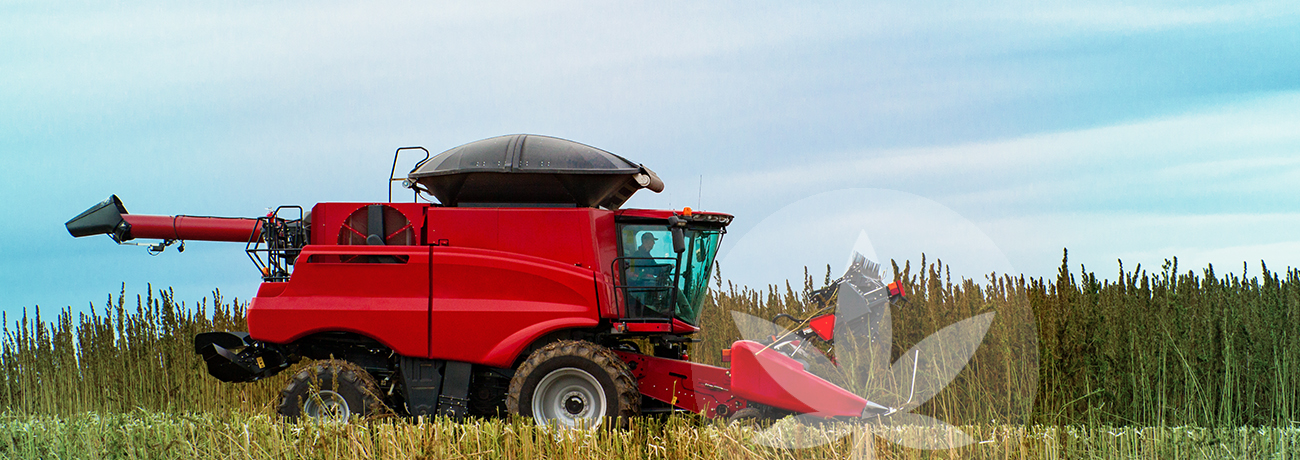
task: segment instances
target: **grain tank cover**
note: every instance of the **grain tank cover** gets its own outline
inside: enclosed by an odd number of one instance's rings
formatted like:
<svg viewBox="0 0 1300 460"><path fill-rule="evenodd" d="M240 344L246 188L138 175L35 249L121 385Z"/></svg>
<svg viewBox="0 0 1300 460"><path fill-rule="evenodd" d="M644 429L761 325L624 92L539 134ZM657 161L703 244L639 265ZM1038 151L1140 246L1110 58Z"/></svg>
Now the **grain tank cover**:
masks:
<svg viewBox="0 0 1300 460"><path fill-rule="evenodd" d="M647 188L657 193L663 190L663 182L648 168L606 151L569 140L537 135L518 134L495 137L469 143L443 152L418 165L408 175L409 180L427 190L446 206L569 206L617 209L637 190Z"/></svg>

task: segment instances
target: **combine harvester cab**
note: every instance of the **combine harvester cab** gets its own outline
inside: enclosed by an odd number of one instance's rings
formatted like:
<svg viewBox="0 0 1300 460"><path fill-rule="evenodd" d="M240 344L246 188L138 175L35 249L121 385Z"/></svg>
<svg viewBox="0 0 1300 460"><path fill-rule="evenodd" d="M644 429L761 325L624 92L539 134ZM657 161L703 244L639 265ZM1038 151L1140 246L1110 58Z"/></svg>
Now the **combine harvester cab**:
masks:
<svg viewBox="0 0 1300 460"><path fill-rule="evenodd" d="M826 417L864 417L886 411L806 371L798 361L771 344L739 340L729 350L731 368L691 363L686 350L697 327L715 255L731 215L708 212L620 208L639 189L661 192L665 184L648 168L594 147L546 136L510 135L473 142L422 160L400 181L417 195L411 202L318 203L309 211L289 205L258 219L132 215L115 195L66 223L73 237L106 234L121 245L137 239L162 240L147 246L152 253L186 240L242 242L264 279L247 312L248 331L214 331L195 336L195 348L214 377L231 383L270 378L300 361L311 361L288 380L277 411L289 417L340 419L390 410L405 415L487 416L511 413L568 426L590 426L652 412L688 411L718 418L763 408L767 414L808 413ZM834 319L809 318L807 331L824 330Z"/></svg>

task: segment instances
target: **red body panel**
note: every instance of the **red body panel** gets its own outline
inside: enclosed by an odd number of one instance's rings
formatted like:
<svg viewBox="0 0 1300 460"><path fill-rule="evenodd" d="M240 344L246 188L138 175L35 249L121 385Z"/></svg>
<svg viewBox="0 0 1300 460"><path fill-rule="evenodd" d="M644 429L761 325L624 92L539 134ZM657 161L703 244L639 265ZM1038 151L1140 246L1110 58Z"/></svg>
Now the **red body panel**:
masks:
<svg viewBox="0 0 1300 460"><path fill-rule="evenodd" d="M249 333L255 339L276 343L288 343L314 333L333 331L353 332L375 338L401 355L424 356L429 352L429 248L420 246L338 246L310 245L303 248L289 283L265 283L247 310ZM369 263L369 257L377 254L403 256L406 263ZM341 262L349 258L354 262ZM277 290L279 295L269 296Z"/></svg>
<svg viewBox="0 0 1300 460"><path fill-rule="evenodd" d="M131 234L132 238L238 242L246 243L260 235L261 230L257 219L213 217L175 216L164 216L129 214L123 214L121 218L131 225Z"/></svg>
<svg viewBox="0 0 1300 460"><path fill-rule="evenodd" d="M699 331L699 328L686 323L674 317L671 322L618 322L614 323L614 328L623 331L638 333L660 333L691 334Z"/></svg>
<svg viewBox="0 0 1300 460"><path fill-rule="evenodd" d="M432 319L431 358L471 362L499 367L511 367L519 352L536 338L558 329L595 326L598 321L594 275L590 269L540 258L483 249L436 246L432 248Z"/></svg>
<svg viewBox="0 0 1300 460"><path fill-rule="evenodd" d="M860 417L866 405L866 400L817 376L806 371L800 363L781 353L768 349L756 342L743 340L734 343L731 349L731 361L732 389L738 396L756 402L793 411L824 417L842 416L851 417Z"/></svg>
<svg viewBox="0 0 1300 460"><path fill-rule="evenodd" d="M615 223L615 212L601 212L592 214L592 235L597 265L592 268L596 273L597 293L600 299L599 311L601 318L617 318L622 316L621 305L617 304L615 300L617 296L614 287L614 274L610 272L614 260L618 257L617 234Z"/></svg>
<svg viewBox="0 0 1300 460"><path fill-rule="evenodd" d="M611 212L587 208L429 208L427 215L427 240L441 246L486 249L546 259L573 266L580 266L590 270L606 270L603 266L613 261L615 254L613 249L614 230ZM602 244L597 229L601 225L608 226L608 251L597 250Z"/></svg>
<svg viewBox="0 0 1300 460"><path fill-rule="evenodd" d="M398 210L411 222L423 246L334 246L346 218L370 203L321 203L312 209L312 244L304 247L288 283L264 283L248 314L250 333L255 339L284 344L317 332L352 331L376 339L403 355L452 360L511 368L523 349L540 337L556 330L595 327L602 316L614 316L612 277L607 271L616 256L614 212L587 208L443 208L411 203L381 203ZM378 255L401 256L402 263L370 263Z"/></svg>
<svg viewBox="0 0 1300 460"><path fill-rule="evenodd" d="M730 391L732 379L729 369L684 361L661 358L621 351L615 351L621 358L632 365L634 375L637 379L639 390L642 394L685 410L710 416L724 416L746 407L747 402Z"/></svg>

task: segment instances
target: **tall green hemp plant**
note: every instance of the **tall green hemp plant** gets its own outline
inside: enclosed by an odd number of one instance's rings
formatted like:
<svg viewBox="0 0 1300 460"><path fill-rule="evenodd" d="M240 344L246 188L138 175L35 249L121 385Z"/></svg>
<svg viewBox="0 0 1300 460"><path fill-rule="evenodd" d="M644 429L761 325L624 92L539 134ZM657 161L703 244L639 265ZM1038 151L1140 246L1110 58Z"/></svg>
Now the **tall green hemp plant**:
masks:
<svg viewBox="0 0 1300 460"><path fill-rule="evenodd" d="M783 448L806 448L837 441L847 436L853 436L853 458L874 458L874 437L878 436L892 443L918 449L935 450L962 447L977 441L956 427L935 418L910 412L939 394L963 370L981 344L995 316L994 312L984 313L952 324L932 334L891 362L892 336L891 300L886 284L881 278L878 264L855 252L850 268L837 282L839 286L834 305L836 318L833 336L833 361L814 346L785 347L787 355L803 363L808 371L868 400L860 419L824 418L817 413L844 413L842 408L816 407L811 397L806 400L817 412L786 417L753 434L749 441L765 446ZM732 316L743 339L772 344L775 338L788 337L792 332L770 321L733 310ZM772 347L773 351L781 352L782 348Z"/></svg>

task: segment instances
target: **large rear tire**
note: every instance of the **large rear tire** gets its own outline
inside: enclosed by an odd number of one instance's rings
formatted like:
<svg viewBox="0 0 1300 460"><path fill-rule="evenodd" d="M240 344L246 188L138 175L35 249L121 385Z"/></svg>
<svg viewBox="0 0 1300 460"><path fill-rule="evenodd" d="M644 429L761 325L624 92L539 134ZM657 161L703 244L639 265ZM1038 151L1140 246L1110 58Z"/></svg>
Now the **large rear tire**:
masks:
<svg viewBox="0 0 1300 460"><path fill-rule="evenodd" d="M369 416L384 410L377 384L371 375L360 367L350 362L338 360L319 360L294 375L281 393L281 400L278 410L279 414L291 419L302 417L321 422L346 422L354 416Z"/></svg>
<svg viewBox="0 0 1300 460"><path fill-rule="evenodd" d="M546 346L533 352L517 371L511 381L507 399L507 408L513 414L532 418L540 425L556 424L570 428L594 428L606 423L622 427L633 417L639 414L641 397L635 380L627 364L608 348L584 341L560 341Z"/></svg>

